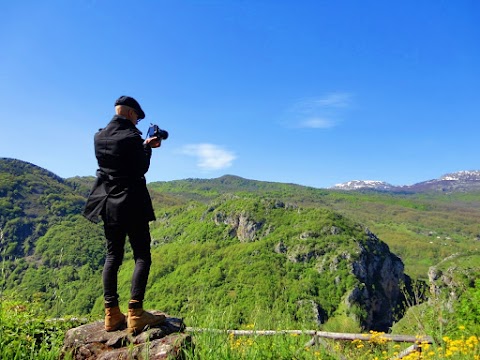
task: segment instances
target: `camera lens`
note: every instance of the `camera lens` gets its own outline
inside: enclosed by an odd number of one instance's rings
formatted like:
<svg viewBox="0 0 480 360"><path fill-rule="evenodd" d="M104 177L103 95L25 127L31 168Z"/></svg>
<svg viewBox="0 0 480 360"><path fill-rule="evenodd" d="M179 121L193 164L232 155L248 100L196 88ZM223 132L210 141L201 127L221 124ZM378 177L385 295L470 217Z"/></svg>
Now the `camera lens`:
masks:
<svg viewBox="0 0 480 360"><path fill-rule="evenodd" d="M159 132L159 136L162 140L166 140L167 139L169 135L168 132L164 130L160 130Z"/></svg>

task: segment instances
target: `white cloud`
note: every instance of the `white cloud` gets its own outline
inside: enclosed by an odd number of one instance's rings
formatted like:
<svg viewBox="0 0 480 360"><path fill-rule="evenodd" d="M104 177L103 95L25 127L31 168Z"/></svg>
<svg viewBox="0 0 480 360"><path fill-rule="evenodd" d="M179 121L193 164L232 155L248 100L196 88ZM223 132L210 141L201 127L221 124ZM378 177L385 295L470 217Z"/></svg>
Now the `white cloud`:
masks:
<svg viewBox="0 0 480 360"><path fill-rule="evenodd" d="M352 96L350 93L342 92L332 92L320 97L304 99L295 103L291 108L289 112L291 120L299 127L323 129L332 128L341 122L343 113L350 105Z"/></svg>
<svg viewBox="0 0 480 360"><path fill-rule="evenodd" d="M335 122L329 119L316 117L315 118L311 118L307 119L301 123L300 124L301 127L312 128L330 128L336 126Z"/></svg>
<svg viewBox="0 0 480 360"><path fill-rule="evenodd" d="M335 107L339 108L348 107L350 103L351 98L351 94L347 93L330 93L316 100L316 103L321 107Z"/></svg>
<svg viewBox="0 0 480 360"><path fill-rule="evenodd" d="M201 144L192 144L184 146L182 150L182 153L189 156L193 156L197 158L197 166L204 170L218 170L230 167L233 161L237 157L230 151L226 150L219 146L212 144L205 143Z"/></svg>

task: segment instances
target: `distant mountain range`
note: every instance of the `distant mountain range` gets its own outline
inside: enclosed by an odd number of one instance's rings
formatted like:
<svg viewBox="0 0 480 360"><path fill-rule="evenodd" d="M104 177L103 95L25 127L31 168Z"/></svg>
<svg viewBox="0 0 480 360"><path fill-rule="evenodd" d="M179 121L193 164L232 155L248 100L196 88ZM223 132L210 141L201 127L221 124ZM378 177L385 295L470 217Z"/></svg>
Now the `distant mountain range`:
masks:
<svg viewBox="0 0 480 360"><path fill-rule="evenodd" d="M459 192L480 190L480 170L473 170L471 171L462 171L446 174L439 178L417 183L412 185L396 186L390 184L383 181L367 180L354 180L343 183L337 184L330 189L351 191L354 190L371 190L391 192L452 192L454 191Z"/></svg>

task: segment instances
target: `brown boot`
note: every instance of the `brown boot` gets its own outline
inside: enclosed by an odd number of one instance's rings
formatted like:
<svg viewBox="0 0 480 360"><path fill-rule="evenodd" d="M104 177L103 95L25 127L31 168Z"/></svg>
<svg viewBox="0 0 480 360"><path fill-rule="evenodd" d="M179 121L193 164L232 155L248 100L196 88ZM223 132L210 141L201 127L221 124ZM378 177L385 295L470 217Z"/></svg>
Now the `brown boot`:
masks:
<svg viewBox="0 0 480 360"><path fill-rule="evenodd" d="M129 301L129 305L127 321L127 332L135 334L142 332L146 327L152 327L164 323L167 318L163 315L156 315L143 310L142 302L133 300L135 301Z"/></svg>
<svg viewBox="0 0 480 360"><path fill-rule="evenodd" d="M121 312L119 306L115 306L111 307L105 307L105 330L108 332L115 331L125 327L125 322L126 318L124 314L122 313Z"/></svg>

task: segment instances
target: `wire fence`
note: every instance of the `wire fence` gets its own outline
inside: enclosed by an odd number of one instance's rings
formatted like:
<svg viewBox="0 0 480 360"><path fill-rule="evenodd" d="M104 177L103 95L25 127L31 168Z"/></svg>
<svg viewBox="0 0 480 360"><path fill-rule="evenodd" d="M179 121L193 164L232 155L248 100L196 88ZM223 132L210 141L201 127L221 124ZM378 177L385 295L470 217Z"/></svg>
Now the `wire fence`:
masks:
<svg viewBox="0 0 480 360"><path fill-rule="evenodd" d="M264 336L287 335L305 335L312 336L311 340L305 344L305 348L317 345L321 345L331 354L342 360L347 360L344 356L333 349L324 339L330 339L344 341L356 341L354 340L367 341L413 343L414 344L400 352L394 357L388 360L396 360L401 359L414 352L421 352L421 344L434 344L433 338L429 336L398 335L379 333L346 333L328 332L312 330L225 330L205 328L186 327L185 331L194 333L205 332L224 333L228 335L239 336Z"/></svg>

